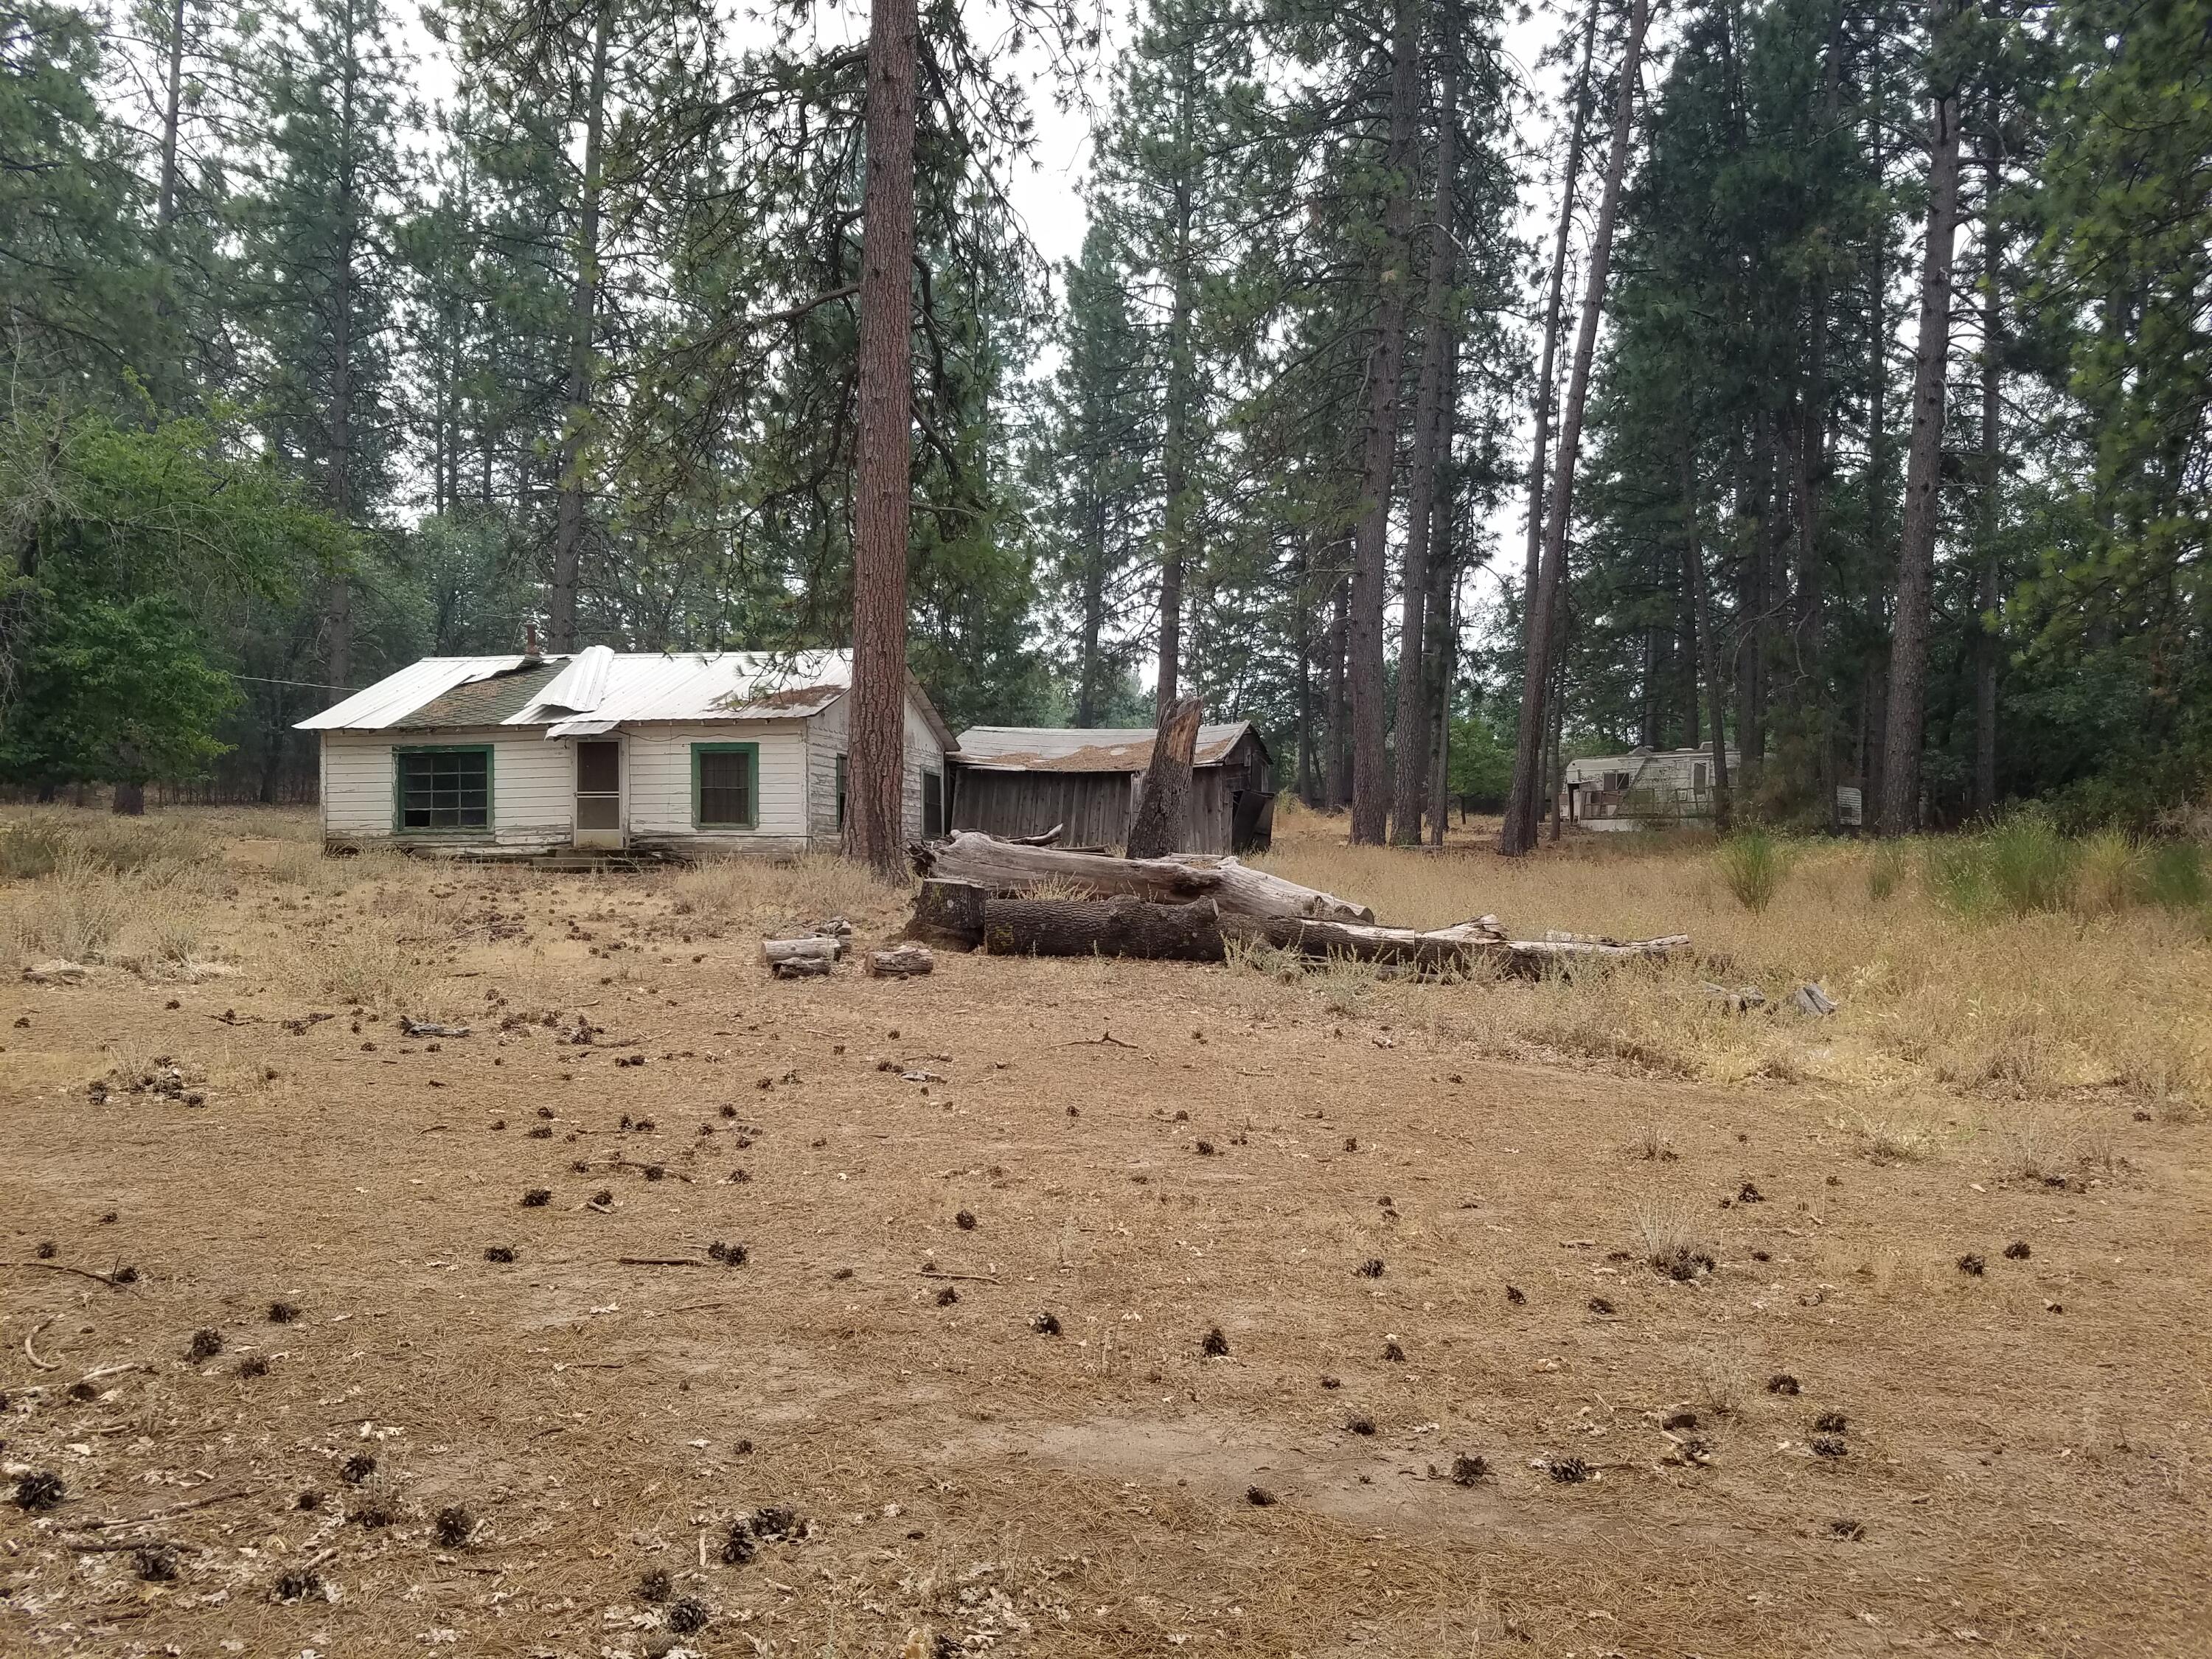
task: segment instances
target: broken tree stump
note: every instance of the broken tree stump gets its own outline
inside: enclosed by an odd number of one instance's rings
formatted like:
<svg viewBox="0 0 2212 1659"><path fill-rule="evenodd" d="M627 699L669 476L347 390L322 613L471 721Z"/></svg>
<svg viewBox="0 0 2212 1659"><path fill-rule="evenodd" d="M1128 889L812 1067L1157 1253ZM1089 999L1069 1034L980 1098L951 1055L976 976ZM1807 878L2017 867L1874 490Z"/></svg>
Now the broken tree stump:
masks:
<svg viewBox="0 0 2212 1659"><path fill-rule="evenodd" d="M987 889L971 882L942 879L922 881L905 934L908 939L948 949L966 951L977 950L983 942Z"/></svg>
<svg viewBox="0 0 2212 1659"><path fill-rule="evenodd" d="M1169 859L1135 860L1110 857L1064 848L1021 846L974 831L960 831L937 842L917 844L909 849L916 873L925 878L971 882L997 895L1015 895L1042 884L1065 884L1091 897L1133 896L1157 903L1177 904L1210 898L1223 915L1304 917L1346 922L1372 923L1372 910L1244 865L1233 857L1186 854Z"/></svg>
<svg viewBox="0 0 2212 1659"><path fill-rule="evenodd" d="M985 905L984 948L989 954L1059 957L1099 956L1219 963L1225 956L1220 915L1211 900L1183 904L1158 904L1126 895L1100 902L992 898Z"/></svg>
<svg viewBox="0 0 2212 1659"><path fill-rule="evenodd" d="M1127 838L1126 854L1131 860L1161 857L1183 849L1194 757L1203 707L1196 697L1182 697L1164 705L1160 711L1151 758L1143 779L1138 807Z"/></svg>
<svg viewBox="0 0 2212 1659"><path fill-rule="evenodd" d="M918 945L906 945L886 950L867 953L862 959L863 974L871 977L902 978L928 975L933 970L933 956L927 947Z"/></svg>

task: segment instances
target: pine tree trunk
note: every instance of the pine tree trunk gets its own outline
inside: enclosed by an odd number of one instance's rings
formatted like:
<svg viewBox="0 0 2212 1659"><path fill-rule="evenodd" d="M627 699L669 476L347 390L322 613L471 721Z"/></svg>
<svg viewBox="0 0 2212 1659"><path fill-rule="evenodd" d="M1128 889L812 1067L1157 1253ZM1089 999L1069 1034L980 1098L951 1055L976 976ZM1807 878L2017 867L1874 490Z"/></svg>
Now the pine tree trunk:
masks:
<svg viewBox="0 0 2212 1659"><path fill-rule="evenodd" d="M164 103L156 221L165 232L177 219L177 205L183 45L186 21L186 0L173 0L170 11L163 96Z"/></svg>
<svg viewBox="0 0 2212 1659"><path fill-rule="evenodd" d="M911 492L911 371L918 21L915 0L873 0L869 44L855 464L853 675L849 715L847 851L890 880L901 878L908 538Z"/></svg>
<svg viewBox="0 0 2212 1659"><path fill-rule="evenodd" d="M1310 533L1303 545L1299 582L1296 597L1297 630L1297 796L1309 808L1316 805L1316 775L1314 763L1315 723L1313 714L1312 659L1315 642L1313 632L1313 538Z"/></svg>
<svg viewBox="0 0 2212 1659"><path fill-rule="evenodd" d="M1698 658L1711 713L1715 828L1723 835L1732 830L1733 811L1726 749L1724 713L1725 694L1719 667L1719 653L1712 622L1709 582L1701 542L1694 456L1686 443L1681 461L1685 531L1685 573L1692 599ZM1686 423L1686 435L1692 428Z"/></svg>
<svg viewBox="0 0 2212 1659"><path fill-rule="evenodd" d="M1926 240L1921 288L1913 418L1898 568L1896 610L1891 658L1880 832L1886 836L1907 835L1917 828L1935 544L1938 528L1940 480L1958 197L1960 146L1958 94L1954 88L1939 89L1930 101L1931 151ZM1930 40L1939 49L1949 32L1951 0L1935 0L1930 9Z"/></svg>
<svg viewBox="0 0 2212 1659"><path fill-rule="evenodd" d="M1449 719L1458 665L1458 555L1455 542L1454 503L1455 486L1450 461L1455 428L1458 343L1455 337L1448 349L1438 434L1440 481L1431 505L1431 586L1427 605L1432 642L1425 655L1435 678L1429 700L1431 731L1424 743L1431 753L1427 778L1431 845L1443 846L1448 819Z"/></svg>
<svg viewBox="0 0 2212 1659"><path fill-rule="evenodd" d="M1197 396L1194 346L1194 195L1192 179L1196 65L1194 44L1187 30L1179 44L1176 120L1177 173L1174 185L1173 270L1168 274L1171 295L1167 347L1166 404L1162 462L1164 491L1157 708L1164 712L1180 696L1183 662L1182 624L1194 507L1190 476L1192 462L1192 408Z"/></svg>
<svg viewBox="0 0 2212 1659"><path fill-rule="evenodd" d="M1350 751L1349 713L1346 678L1348 628L1346 583L1340 569L1334 575L1331 618L1327 637L1328 657L1328 716L1325 763L1327 810L1333 812L1348 804L1351 791L1348 768Z"/></svg>
<svg viewBox="0 0 2212 1659"><path fill-rule="evenodd" d="M1401 618L1394 738L1395 783L1391 836L1399 845L1419 845L1428 754L1426 645L1430 546L1436 501L1448 360L1457 318L1448 315L1456 247L1454 237L1457 94L1457 8L1445 0L1433 219L1430 237L1422 360L1417 389L1407 494L1407 532L1401 576Z"/></svg>
<svg viewBox="0 0 2212 1659"><path fill-rule="evenodd" d="M1540 372L1534 392L1534 422L1528 473L1522 629L1524 653L1528 647L1529 628L1539 579L1545 520L1544 503L1547 456L1556 386L1555 357L1561 331L1566 264L1590 100L1590 76L1597 13L1597 0L1587 0L1582 61L1573 88L1574 103L1547 294Z"/></svg>
<svg viewBox="0 0 2212 1659"><path fill-rule="evenodd" d="M353 6L347 4L340 89L340 145L337 212L339 232L332 266L331 368L327 425L330 450L327 496L331 513L342 524L351 522L352 439L351 412L356 194L355 175L355 124L357 105L359 62ZM353 629L350 575L343 569L333 578L328 617L327 672L333 685L344 687L351 683L350 650Z"/></svg>
<svg viewBox="0 0 2212 1659"><path fill-rule="evenodd" d="M566 420L562 445L549 619L550 648L558 654L576 649L578 592L585 509L584 453L592 398L592 362L600 278L599 258L603 146L612 0L597 0L586 118L575 270L570 305Z"/></svg>
<svg viewBox="0 0 2212 1659"><path fill-rule="evenodd" d="M1079 647L1079 687L1074 723L1079 728L1097 726L1103 679L1100 644L1103 622L1103 573L1106 562L1106 508L1102 492L1094 487L1092 508L1084 554L1083 607Z"/></svg>
<svg viewBox="0 0 2212 1659"><path fill-rule="evenodd" d="M2002 164L2001 137L1993 131L1987 142L1984 227L1984 266L1982 319L1981 403L1983 495L1980 514L1981 548L1977 576L1977 630L1973 640L1975 723L1972 807L1977 815L1987 817L1995 809L1998 641L1990 620L1999 602L1998 534L2000 526L2002 319L2001 303L2003 228L1998 204Z"/></svg>
<svg viewBox="0 0 2212 1659"><path fill-rule="evenodd" d="M1382 172L1389 184L1382 219L1383 245L1377 283L1380 295L1368 352L1368 404L1361 464L1362 513L1356 526L1349 641L1349 682L1352 731L1352 805L1350 838L1353 843L1381 844L1386 836L1391 794L1386 753L1384 635L1387 538L1398 447L1399 395L1405 346L1419 85L1418 0L1395 0L1388 136Z"/></svg>
<svg viewBox="0 0 2212 1659"><path fill-rule="evenodd" d="M1565 402L1538 580L1527 634L1533 647L1527 654L1512 788L1498 847L1508 857L1527 854L1535 843L1542 744L1547 727L1546 691L1550 676L1548 658L1562 582L1581 430L1610 262L1612 237L1633 127L1635 94L1649 13L1649 0L1634 0L1620 70L1610 152L1589 258L1575 356Z"/></svg>

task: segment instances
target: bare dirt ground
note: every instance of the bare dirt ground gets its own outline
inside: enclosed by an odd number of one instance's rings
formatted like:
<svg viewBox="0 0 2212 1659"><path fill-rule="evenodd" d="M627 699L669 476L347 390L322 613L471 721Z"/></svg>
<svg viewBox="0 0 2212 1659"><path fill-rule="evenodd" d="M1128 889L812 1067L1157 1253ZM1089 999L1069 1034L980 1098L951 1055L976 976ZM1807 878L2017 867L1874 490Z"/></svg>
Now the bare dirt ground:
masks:
<svg viewBox="0 0 2212 1659"><path fill-rule="evenodd" d="M899 921L901 896L820 871L592 878L398 865L329 870L290 817L225 841L209 875L146 904L194 910L171 957L227 957L237 972L106 965L82 986L0 985L0 1452L18 1502L0 1506L0 1652L111 1655L2199 1655L2211 1650L2212 1128L2109 1091L2081 1096L2063 1135L2008 1128L2002 1102L1929 1096L1923 1146L1871 1135L1833 1088L1753 1074L1724 1085L1610 1059L1538 1065L1454 1036L1453 1007L1562 995L1558 987L1289 984L1236 969L941 957L927 980L769 981L757 959L763 928L838 908L877 937ZM466 1022L467 1037L407 1038L402 1012Z"/></svg>

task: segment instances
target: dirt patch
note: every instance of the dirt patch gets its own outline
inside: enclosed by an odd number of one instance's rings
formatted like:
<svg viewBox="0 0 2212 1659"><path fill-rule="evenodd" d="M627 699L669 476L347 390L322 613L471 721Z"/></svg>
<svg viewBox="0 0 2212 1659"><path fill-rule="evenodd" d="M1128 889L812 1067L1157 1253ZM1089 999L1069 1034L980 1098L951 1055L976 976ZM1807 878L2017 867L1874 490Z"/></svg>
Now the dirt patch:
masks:
<svg viewBox="0 0 2212 1659"><path fill-rule="evenodd" d="M1872 1164L1832 1093L1759 1079L1739 1088L1486 1060L1407 1006L1211 968L942 957L930 979L768 981L750 912L698 902L698 878L592 878L406 866L351 879L254 851L209 930L243 972L202 985L105 969L84 986L0 988L1 1458L64 1484L52 1507L0 1505L0 1650L479 1654L899 1654L913 1631L976 1653L1419 1656L1510 1648L1536 1653L2204 1652L2212 1628L2195 1586L2210 1550L2203 1380L2212 1286L2185 1267L2212 1248L2211 1130L2089 1102L2106 1163L2062 1188L2005 1178L2008 1152L1970 1119L1929 1157ZM381 953L375 995L349 1002L313 964L367 936ZM1680 1218L1715 1265L1680 1279L1649 1262L1651 1218ZM115 1080L162 1057L204 1078L200 1105ZM889 930L898 899L837 893L865 938ZM750 877L743 903L804 913L814 891ZM1510 988L1407 988L1446 1012ZM401 1012L471 1028L467 1037L407 1038ZM1659 1121L1672 1158L1637 1152Z"/></svg>

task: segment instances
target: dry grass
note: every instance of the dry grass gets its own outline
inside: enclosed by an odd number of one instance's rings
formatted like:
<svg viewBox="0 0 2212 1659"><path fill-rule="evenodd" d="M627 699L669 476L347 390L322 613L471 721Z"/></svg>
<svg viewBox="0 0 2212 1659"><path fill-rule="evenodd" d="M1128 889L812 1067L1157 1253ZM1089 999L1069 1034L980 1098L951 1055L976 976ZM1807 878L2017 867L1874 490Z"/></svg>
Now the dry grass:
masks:
<svg viewBox="0 0 2212 1659"><path fill-rule="evenodd" d="M68 1501L44 1516L0 1502L9 1652L117 1642L136 1652L658 1651L679 1602L706 1604L706 1654L1373 1655L1857 1651L1872 1641L1945 1648L1976 1629L2072 1652L2202 1653L2207 1523L2194 1480L2204 1287L2206 1127L2136 1102L2187 1083L2186 1055L2145 1018L2127 1083L2066 1084L2079 1044L2114 1035L2048 986L1997 983L2046 955L2045 979L2136 952L2181 986L2196 943L2130 909L1936 926L1917 878L1870 908L1863 854L1808 848L1763 916L1742 911L1699 846L1571 848L1513 869L1480 854L1389 855L1333 884L1404 921L1501 910L1520 927L1709 933L1771 993L1817 971L1845 1002L1836 1020L1730 1014L1702 994L1703 966L1529 983L1413 983L1352 968L946 957L926 980L768 980L759 933L843 911L866 943L896 925L904 896L828 862L598 877L310 856L312 840L252 816L193 877L106 871L0 883L0 911L125 899L107 958L149 957L68 988L0 981L0 1200L10 1260L140 1271L127 1294L32 1267L9 1274L0 1367L9 1460L67 1476ZM182 1582L146 1587L125 1554L64 1549L58 1528L193 1499L222 1501L164 1516ZM717 1548L736 1516L789 1503L812 1525L735 1565ZM227 953L237 970L216 984L155 976L156 901L174 951ZM1824 1414L1848 1415L1848 1458L1814 1458L1805 1440ZM440 1043L394 1030L403 1007L474 1027ZM332 1597L280 1598L280 1577L312 1561ZM1569 1487L1533 1466L1572 1455L1601 1477ZM2039 1058L1992 1081L1989 1050L2025 1041ZM1941 988L1945 926L1975 982ZM433 1522L459 1506L477 1524L459 1547ZM204 1327L226 1344L208 1364L180 1358ZM1477 1487L1449 1477L1459 1455L1487 1460ZM337 1474L361 1450L379 1466L359 1486ZM389 1526L346 1520L381 1495ZM69 1379L118 1364L84 1400Z"/></svg>
<svg viewBox="0 0 2212 1659"><path fill-rule="evenodd" d="M1572 984L1386 987L1367 1001L1497 1054L1595 1058L1705 1081L1784 1080L1887 1090L1929 1085L2030 1099L2106 1088L2179 1113L2212 1098L2212 953L2202 911L2114 898L2147 890L2148 855L2098 842L2077 854L2021 834L1961 876L1940 845L1913 857L1893 847L1805 842L1790 849L1788 874L1755 912L1730 895L1698 836L1588 836L1516 861L1496 857L1480 838L1424 855L1344 844L1344 822L1291 809L1264 866L1291 879L1370 902L1384 922L1432 927L1493 912L1522 937L1555 928L1627 937L1688 932L1698 955L1668 967L1586 976ZM1705 981L1759 984L1778 1006L1799 983L1819 981L1842 1006L1834 1018L1810 1020L1780 1006L1738 1016L1704 994ZM2021 904L1959 908L1945 881L1980 891L2012 891ZM2167 890L2187 893L2193 864L2170 852ZM2056 885L2055 861L2079 887ZM2044 902L2052 893L2079 894L2053 908Z"/></svg>

